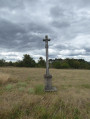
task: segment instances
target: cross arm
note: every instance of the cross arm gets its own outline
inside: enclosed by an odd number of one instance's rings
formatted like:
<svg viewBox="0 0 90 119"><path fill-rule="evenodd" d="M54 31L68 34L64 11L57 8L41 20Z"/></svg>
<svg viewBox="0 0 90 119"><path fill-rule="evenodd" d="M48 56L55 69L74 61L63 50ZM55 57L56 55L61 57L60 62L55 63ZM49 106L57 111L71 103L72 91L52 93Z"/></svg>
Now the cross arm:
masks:
<svg viewBox="0 0 90 119"><path fill-rule="evenodd" d="M43 41L50 41L50 39L43 39Z"/></svg>

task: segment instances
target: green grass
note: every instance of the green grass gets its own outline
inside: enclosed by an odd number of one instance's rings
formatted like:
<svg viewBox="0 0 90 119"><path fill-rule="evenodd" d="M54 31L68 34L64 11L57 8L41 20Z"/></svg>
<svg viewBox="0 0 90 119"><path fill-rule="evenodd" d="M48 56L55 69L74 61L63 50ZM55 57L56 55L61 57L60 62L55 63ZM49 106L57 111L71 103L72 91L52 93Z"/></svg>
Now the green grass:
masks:
<svg viewBox="0 0 90 119"><path fill-rule="evenodd" d="M30 81L32 80L31 77L28 77L27 80Z"/></svg>
<svg viewBox="0 0 90 119"><path fill-rule="evenodd" d="M44 79L43 74L45 73L45 69L39 68L0 68L0 69L3 73L3 76L6 80L6 75L4 76L4 73L9 73L11 77L12 81L13 80L17 79L18 82L10 81L8 81L0 86L0 119L90 119L90 71L88 70L62 70L50 69L50 72L53 76L52 81L52 85L57 87L57 92L45 92L44 89Z"/></svg>
<svg viewBox="0 0 90 119"><path fill-rule="evenodd" d="M33 103L32 103L28 105L24 106L26 104L24 103L20 105L15 105L12 110L12 111L7 113L8 117L4 118L4 115L3 117L2 115L3 118L0 119L22 119L23 115L30 116L32 114L33 114L33 118L36 119L81 119L80 114L80 112L78 108L74 108L73 105L70 105L70 108L69 105L65 104L65 102L60 99L58 99L57 102L56 102L51 106L53 107L48 107L48 105L44 105L44 106L40 104L40 102L36 104L38 105L33 105Z"/></svg>
<svg viewBox="0 0 90 119"><path fill-rule="evenodd" d="M90 84L82 84L81 86L84 88L90 89Z"/></svg>
<svg viewBox="0 0 90 119"><path fill-rule="evenodd" d="M62 88L60 89L67 89L67 87L68 86L64 85L59 86Z"/></svg>
<svg viewBox="0 0 90 119"><path fill-rule="evenodd" d="M33 88L29 88L28 91L29 94L34 94L35 92Z"/></svg>
<svg viewBox="0 0 90 119"><path fill-rule="evenodd" d="M44 86L42 85L36 85L35 90L35 94L44 94Z"/></svg>
<svg viewBox="0 0 90 119"><path fill-rule="evenodd" d="M4 88L9 91L13 88L13 85L12 84L9 84Z"/></svg>
<svg viewBox="0 0 90 119"><path fill-rule="evenodd" d="M25 87L19 87L18 90L22 92L25 90Z"/></svg>
<svg viewBox="0 0 90 119"><path fill-rule="evenodd" d="M9 118L7 119L18 119L16 118L21 119L22 114L23 116L23 111L22 111L20 106L18 105L17 105L13 107L12 112L9 113Z"/></svg>
<svg viewBox="0 0 90 119"><path fill-rule="evenodd" d="M25 82L18 82L17 85L19 87L26 87L27 85L27 83Z"/></svg>

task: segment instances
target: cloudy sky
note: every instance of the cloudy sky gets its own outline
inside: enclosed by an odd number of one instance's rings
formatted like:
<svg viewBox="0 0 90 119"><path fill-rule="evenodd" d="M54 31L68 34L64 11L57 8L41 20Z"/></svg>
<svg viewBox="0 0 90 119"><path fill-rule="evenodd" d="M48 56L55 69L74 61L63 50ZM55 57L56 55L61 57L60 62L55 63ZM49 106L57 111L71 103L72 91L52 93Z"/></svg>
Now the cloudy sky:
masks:
<svg viewBox="0 0 90 119"><path fill-rule="evenodd" d="M36 61L41 55L44 59L45 57L45 42L44 44L43 39L47 34L51 40L49 43L49 54L50 58L82 58L88 61L90 61L90 0L0 0L0 59L4 58L4 59L8 61L12 61L21 60L24 53L25 54L30 54Z"/></svg>

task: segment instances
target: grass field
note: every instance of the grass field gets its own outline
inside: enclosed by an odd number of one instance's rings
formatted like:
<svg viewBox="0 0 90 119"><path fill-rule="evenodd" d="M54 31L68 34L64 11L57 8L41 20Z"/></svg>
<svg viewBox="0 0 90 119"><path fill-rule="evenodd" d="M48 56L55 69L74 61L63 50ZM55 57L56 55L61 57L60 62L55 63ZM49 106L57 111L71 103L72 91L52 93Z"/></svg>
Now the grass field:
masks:
<svg viewBox="0 0 90 119"><path fill-rule="evenodd" d="M47 93L43 91L44 87L44 80L43 76L45 72L45 69L39 68L0 68L0 119L90 119L90 70L64 70L50 69L50 72L53 76L52 82L54 86L56 86L58 90L57 92L47 92Z"/></svg>

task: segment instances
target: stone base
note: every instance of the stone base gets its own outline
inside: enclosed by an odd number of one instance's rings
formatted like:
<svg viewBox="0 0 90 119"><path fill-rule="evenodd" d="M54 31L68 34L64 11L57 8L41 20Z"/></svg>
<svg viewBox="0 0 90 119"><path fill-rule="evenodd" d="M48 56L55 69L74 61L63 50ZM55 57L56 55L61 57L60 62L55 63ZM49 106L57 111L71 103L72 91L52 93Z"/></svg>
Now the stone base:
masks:
<svg viewBox="0 0 90 119"><path fill-rule="evenodd" d="M56 87L52 87L52 75L48 74L50 75L46 75L45 73L44 77L45 81L45 93L47 91L48 92L52 92L57 91Z"/></svg>
<svg viewBox="0 0 90 119"><path fill-rule="evenodd" d="M45 92L53 92L57 91L57 88L55 87L50 87L52 88L45 87Z"/></svg>

